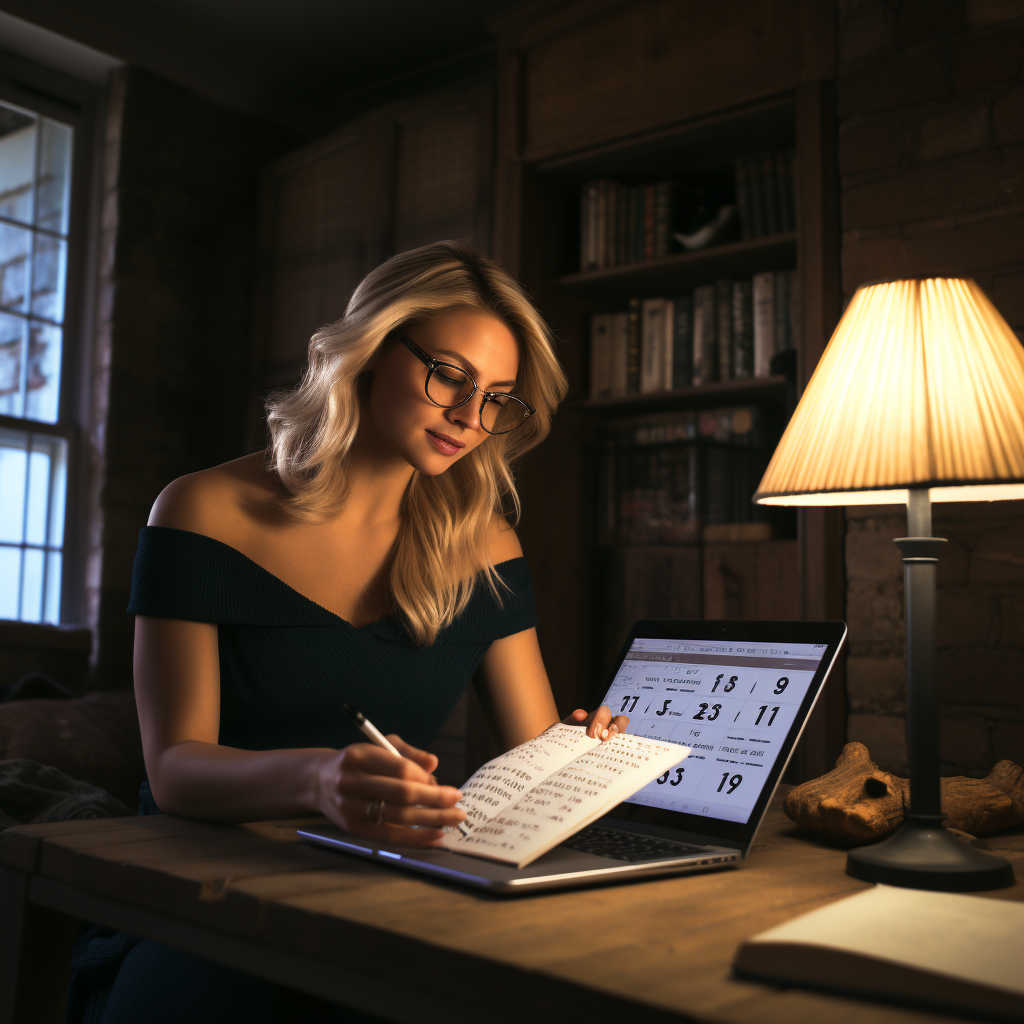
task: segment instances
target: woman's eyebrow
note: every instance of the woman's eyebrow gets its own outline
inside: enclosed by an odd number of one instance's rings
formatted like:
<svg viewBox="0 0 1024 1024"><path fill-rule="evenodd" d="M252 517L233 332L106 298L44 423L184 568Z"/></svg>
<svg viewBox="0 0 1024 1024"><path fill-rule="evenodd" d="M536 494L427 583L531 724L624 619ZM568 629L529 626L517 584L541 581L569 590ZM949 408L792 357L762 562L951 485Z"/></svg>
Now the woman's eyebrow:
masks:
<svg viewBox="0 0 1024 1024"><path fill-rule="evenodd" d="M479 371L472 363L459 353L452 350L442 349L436 349L435 351L441 354L450 356L462 364L470 373L475 379L479 377ZM506 386L511 387L515 385L517 381L513 380L496 381L491 383L490 387Z"/></svg>

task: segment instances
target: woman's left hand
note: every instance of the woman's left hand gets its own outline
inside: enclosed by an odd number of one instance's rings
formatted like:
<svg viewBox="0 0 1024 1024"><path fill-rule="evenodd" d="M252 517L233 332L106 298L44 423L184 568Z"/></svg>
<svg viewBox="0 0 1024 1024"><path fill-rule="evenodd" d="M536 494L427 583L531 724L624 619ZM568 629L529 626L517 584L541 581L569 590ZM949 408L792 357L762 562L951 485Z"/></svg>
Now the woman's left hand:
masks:
<svg viewBox="0 0 1024 1024"><path fill-rule="evenodd" d="M583 709L577 709L563 720L563 724L585 726L588 736L606 741L618 733L626 733L630 718L624 715L613 716L610 707L603 705L589 714Z"/></svg>

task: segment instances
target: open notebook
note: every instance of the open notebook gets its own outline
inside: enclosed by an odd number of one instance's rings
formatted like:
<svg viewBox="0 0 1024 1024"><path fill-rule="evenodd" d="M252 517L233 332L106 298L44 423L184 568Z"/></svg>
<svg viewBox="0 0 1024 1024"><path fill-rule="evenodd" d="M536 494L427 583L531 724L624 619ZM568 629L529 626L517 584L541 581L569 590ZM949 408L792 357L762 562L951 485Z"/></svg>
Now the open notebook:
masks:
<svg viewBox="0 0 1024 1024"><path fill-rule="evenodd" d="M483 765L461 788L464 795L460 805L467 813L464 831L448 829L442 845L453 851L524 867L593 821L683 760L691 748L672 743L622 733L605 742L589 737L581 726L557 724L532 740Z"/></svg>

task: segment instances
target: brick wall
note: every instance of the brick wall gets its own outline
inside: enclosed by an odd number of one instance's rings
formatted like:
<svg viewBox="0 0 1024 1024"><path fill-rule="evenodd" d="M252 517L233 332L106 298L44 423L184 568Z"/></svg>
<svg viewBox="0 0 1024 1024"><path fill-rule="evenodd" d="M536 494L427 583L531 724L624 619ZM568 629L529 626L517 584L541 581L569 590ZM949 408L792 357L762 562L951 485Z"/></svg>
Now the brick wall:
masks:
<svg viewBox="0 0 1024 1024"><path fill-rule="evenodd" d="M153 75L129 68L113 85L107 129L101 280L94 379L102 382L93 434L95 527L91 532L89 603L91 623L99 634L94 687L108 689L131 684L132 619L125 614L137 535L157 494L173 478L244 454L250 447L244 433L252 275L260 166L295 143L279 129L224 109Z"/></svg>
<svg viewBox="0 0 1024 1024"><path fill-rule="evenodd" d="M1024 337L1024 2L1017 0L837 0L840 66L838 86L843 288L848 297L861 282L877 278L940 272L974 277L1020 337ZM950 539L938 569L939 679L943 699L942 750L944 774L983 774L1001 757L1024 763L1024 502L935 505L934 534ZM880 765L906 774L905 696L902 569L892 538L906 534L905 512L892 506L852 508L847 511L847 575L849 737L866 743Z"/></svg>

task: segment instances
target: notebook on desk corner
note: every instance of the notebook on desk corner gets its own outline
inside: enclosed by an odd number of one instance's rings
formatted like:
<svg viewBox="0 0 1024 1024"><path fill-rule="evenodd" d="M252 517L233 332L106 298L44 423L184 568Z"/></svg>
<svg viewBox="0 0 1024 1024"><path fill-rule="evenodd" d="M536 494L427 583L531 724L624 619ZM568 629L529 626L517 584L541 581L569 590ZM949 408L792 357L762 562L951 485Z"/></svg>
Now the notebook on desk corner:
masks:
<svg viewBox="0 0 1024 1024"><path fill-rule="evenodd" d="M594 697L593 708L607 703L614 713L630 716L629 733L688 746L690 754L598 819L521 869L442 848L423 850L373 842L328 824L298 830L301 837L337 851L507 895L547 889L602 884L648 876L704 871L737 865L746 856L781 777L846 637L843 622L640 620L634 625L607 680Z"/></svg>

